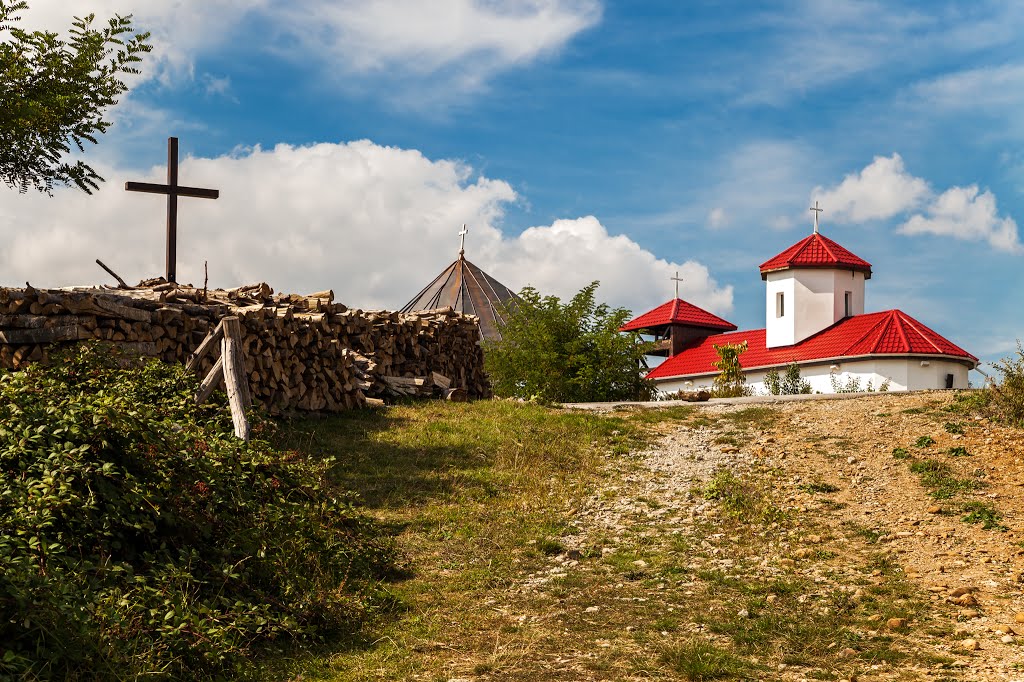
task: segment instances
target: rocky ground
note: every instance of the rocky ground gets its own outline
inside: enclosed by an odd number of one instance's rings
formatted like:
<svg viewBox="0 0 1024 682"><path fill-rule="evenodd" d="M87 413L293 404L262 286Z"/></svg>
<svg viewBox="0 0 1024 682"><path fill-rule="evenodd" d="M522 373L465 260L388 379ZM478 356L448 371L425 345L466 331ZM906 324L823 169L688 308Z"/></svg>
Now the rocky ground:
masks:
<svg viewBox="0 0 1024 682"><path fill-rule="evenodd" d="M1024 432L956 411L952 393L936 392L754 405L703 404L684 416L655 425L662 438L638 459L610 461L607 482L575 509L548 565L513 591L511 613L521 627L534 627L534 649L562 652L537 662L524 650L515 666L481 672L494 679L643 679L1024 680ZM705 656L708 666L696 668L693 659Z"/></svg>

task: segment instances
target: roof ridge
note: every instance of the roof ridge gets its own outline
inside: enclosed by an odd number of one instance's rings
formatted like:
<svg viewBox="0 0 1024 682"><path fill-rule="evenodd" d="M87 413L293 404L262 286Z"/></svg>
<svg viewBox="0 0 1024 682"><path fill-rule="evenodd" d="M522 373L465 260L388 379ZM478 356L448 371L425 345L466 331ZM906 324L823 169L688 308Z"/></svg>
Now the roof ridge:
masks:
<svg viewBox="0 0 1024 682"><path fill-rule="evenodd" d="M882 318L873 323L857 340L847 346L844 350L843 355L847 354L854 348L865 341L885 324L887 318L883 317ZM884 328L879 333L879 339L884 335ZM854 319L858 316L853 316L845 319ZM873 349L877 347L877 343L872 347Z"/></svg>
<svg viewBox="0 0 1024 682"><path fill-rule="evenodd" d="M829 244L831 240L825 237L819 233L815 233L819 239L822 246L830 256L838 262L840 259L832 249ZM834 242L838 247L838 243Z"/></svg>
<svg viewBox="0 0 1024 682"><path fill-rule="evenodd" d="M946 352L941 348L926 334L921 331L915 323L914 325L915 320L898 309L894 309L894 315L898 316L901 320L901 324L905 324L911 328L916 332L930 345L938 352L941 353Z"/></svg>

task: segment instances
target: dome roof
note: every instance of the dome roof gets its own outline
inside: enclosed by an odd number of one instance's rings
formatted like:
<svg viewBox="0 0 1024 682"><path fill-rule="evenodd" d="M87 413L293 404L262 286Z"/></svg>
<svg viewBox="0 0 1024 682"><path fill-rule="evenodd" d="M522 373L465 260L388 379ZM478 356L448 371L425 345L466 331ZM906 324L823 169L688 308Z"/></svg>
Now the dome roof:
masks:
<svg viewBox="0 0 1024 682"><path fill-rule="evenodd" d="M871 278L871 264L857 256L834 241L815 232L785 250L762 264L760 268L762 279L766 279L767 273L792 268L827 268L851 270L865 272L865 279Z"/></svg>

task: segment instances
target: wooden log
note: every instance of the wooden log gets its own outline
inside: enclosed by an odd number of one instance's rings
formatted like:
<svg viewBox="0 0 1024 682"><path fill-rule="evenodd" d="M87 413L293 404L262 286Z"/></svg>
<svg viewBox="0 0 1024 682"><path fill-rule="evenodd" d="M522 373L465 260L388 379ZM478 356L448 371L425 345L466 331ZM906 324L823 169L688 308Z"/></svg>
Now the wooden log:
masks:
<svg viewBox="0 0 1024 682"><path fill-rule="evenodd" d="M216 346L216 342L223 336L224 330L224 320L221 320L212 332L209 333L191 357L186 365L186 370L192 371L209 352L210 350Z"/></svg>
<svg viewBox="0 0 1024 682"><path fill-rule="evenodd" d="M241 340L242 336L239 318L234 315L222 319L224 333L221 345L225 383L236 436L247 442L250 437L250 426L245 412L251 405L251 397L241 352Z"/></svg>

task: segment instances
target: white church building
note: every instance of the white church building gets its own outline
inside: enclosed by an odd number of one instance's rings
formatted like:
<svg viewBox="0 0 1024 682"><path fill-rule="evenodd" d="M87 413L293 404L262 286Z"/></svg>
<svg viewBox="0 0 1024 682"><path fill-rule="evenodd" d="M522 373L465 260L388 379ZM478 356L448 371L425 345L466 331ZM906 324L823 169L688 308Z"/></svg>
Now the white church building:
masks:
<svg viewBox="0 0 1024 682"><path fill-rule="evenodd" d="M772 368L784 375L787 366L796 362L814 392L833 393L837 387L897 391L968 387L968 372L979 364L977 358L900 310L865 313L865 284L872 276L871 264L819 233L816 219L814 233L760 265L761 278L766 282L766 326L762 329L735 332L736 326L677 297L623 325L622 331L636 331L655 336L656 352L668 358L648 373L661 393L710 389L718 372L713 364L718 358L715 345L747 343L747 350L739 356L749 386L760 394L768 393L763 381Z"/></svg>

